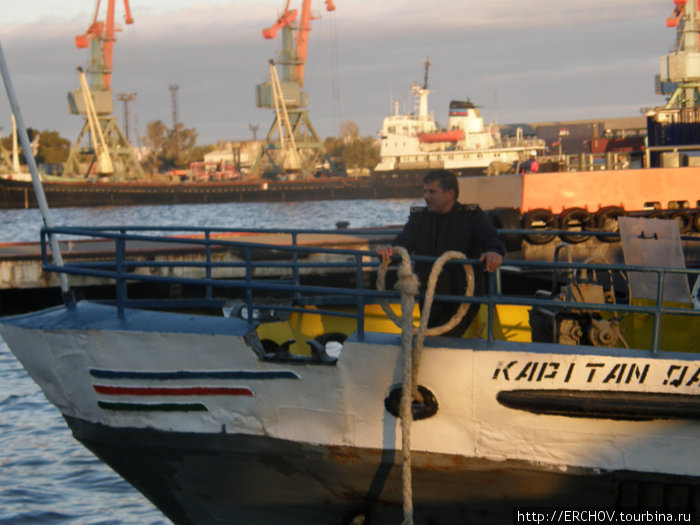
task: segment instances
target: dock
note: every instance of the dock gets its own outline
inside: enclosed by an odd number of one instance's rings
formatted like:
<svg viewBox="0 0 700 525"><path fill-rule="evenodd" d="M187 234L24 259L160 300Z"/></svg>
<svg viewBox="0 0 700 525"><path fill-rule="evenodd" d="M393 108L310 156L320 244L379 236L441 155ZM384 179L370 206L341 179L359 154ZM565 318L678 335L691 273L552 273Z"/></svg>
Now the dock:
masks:
<svg viewBox="0 0 700 525"><path fill-rule="evenodd" d="M211 279L237 279L245 275L245 254L243 248L232 245L213 245L208 248L202 242L203 236L179 237L181 242L169 245L147 240L129 240L124 247L131 261L137 264L128 271L135 273L172 277L205 278L207 273L202 265L208 260L217 265L211 270ZM43 272L40 242L0 243L0 315L22 313L62 302L57 274ZM297 246L343 248L351 250L373 250L389 241L393 236L388 229L386 235L364 235L360 232L344 233L303 233L296 238ZM105 262L114 260L117 247L113 239L98 240L61 240L59 244L64 262L68 266L73 262ZM275 250L274 246L288 246L292 243L290 236L284 233L235 233L231 234L212 234L211 238L217 241L244 241L248 243L260 243L262 247L251 254L255 260L278 261L289 259L288 253L281 250ZM113 283L101 277L68 275L70 286L77 299L103 299L112 298L107 291L113 289ZM271 266L260 277L275 279L289 274L288 268ZM175 287L167 292L172 296L179 296L183 291ZM158 263L168 263L159 268ZM189 237L193 243L186 242ZM149 286L141 283L139 287Z"/></svg>

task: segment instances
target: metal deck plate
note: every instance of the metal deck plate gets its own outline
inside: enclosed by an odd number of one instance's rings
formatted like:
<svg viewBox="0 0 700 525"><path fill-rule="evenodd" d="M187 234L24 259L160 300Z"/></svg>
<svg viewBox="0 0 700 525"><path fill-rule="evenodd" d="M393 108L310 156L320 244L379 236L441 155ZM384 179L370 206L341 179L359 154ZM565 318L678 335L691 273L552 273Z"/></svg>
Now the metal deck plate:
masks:
<svg viewBox="0 0 700 525"><path fill-rule="evenodd" d="M679 228L676 221L668 220L624 217L620 217L619 222L625 265L635 265L656 266L666 268L685 269L685 262L681 244ZM628 276L632 298L656 300L658 276L652 272L628 272ZM666 274L664 286L664 302L668 301L686 303L690 303L690 291L687 276L679 274Z"/></svg>

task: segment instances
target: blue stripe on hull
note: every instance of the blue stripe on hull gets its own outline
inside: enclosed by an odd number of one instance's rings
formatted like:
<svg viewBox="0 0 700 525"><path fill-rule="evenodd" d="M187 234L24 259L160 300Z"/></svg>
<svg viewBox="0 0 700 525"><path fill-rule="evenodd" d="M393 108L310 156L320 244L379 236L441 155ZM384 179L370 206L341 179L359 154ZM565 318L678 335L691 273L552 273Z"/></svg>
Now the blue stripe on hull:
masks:
<svg viewBox="0 0 700 525"><path fill-rule="evenodd" d="M89 369L90 375L97 378L106 379L130 379L153 380L172 380L195 379L239 379L262 380L287 379L301 379L298 374L289 370L263 371L247 371L243 370L223 371L191 371L157 372L119 371L111 370Z"/></svg>
<svg viewBox="0 0 700 525"><path fill-rule="evenodd" d="M154 411L163 412L195 412L208 411L207 407L200 403L138 403L116 402L98 401L99 408L115 411L137 411L150 412Z"/></svg>

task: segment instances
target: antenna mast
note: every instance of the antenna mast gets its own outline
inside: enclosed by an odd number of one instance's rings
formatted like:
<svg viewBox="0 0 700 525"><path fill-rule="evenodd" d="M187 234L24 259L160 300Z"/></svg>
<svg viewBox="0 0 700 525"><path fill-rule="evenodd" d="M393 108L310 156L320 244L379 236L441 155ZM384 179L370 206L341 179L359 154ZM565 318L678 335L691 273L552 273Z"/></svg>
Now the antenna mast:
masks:
<svg viewBox="0 0 700 525"><path fill-rule="evenodd" d="M117 99L123 102L124 110L124 127L127 140L129 140L129 102L133 101L136 97L136 93L121 93L117 95Z"/></svg>
<svg viewBox="0 0 700 525"><path fill-rule="evenodd" d="M180 146L178 124L179 120L178 113L178 106L177 93L179 89L179 85L173 84L168 87L171 92L171 99L173 128L173 134L175 141L176 154L176 158L180 157L179 156L180 150Z"/></svg>

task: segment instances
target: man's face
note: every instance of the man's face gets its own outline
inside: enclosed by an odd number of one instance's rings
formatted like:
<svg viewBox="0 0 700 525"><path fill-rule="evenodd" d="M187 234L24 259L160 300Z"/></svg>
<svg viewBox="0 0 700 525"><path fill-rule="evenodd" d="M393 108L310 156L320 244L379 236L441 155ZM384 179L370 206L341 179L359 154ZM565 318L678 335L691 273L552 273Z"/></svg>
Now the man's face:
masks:
<svg viewBox="0 0 700 525"><path fill-rule="evenodd" d="M438 181L432 181L425 184L423 188L424 199L426 203L428 211L439 214L444 214L449 212L454 205L456 198L455 200L454 190L448 190L446 191L441 188Z"/></svg>

